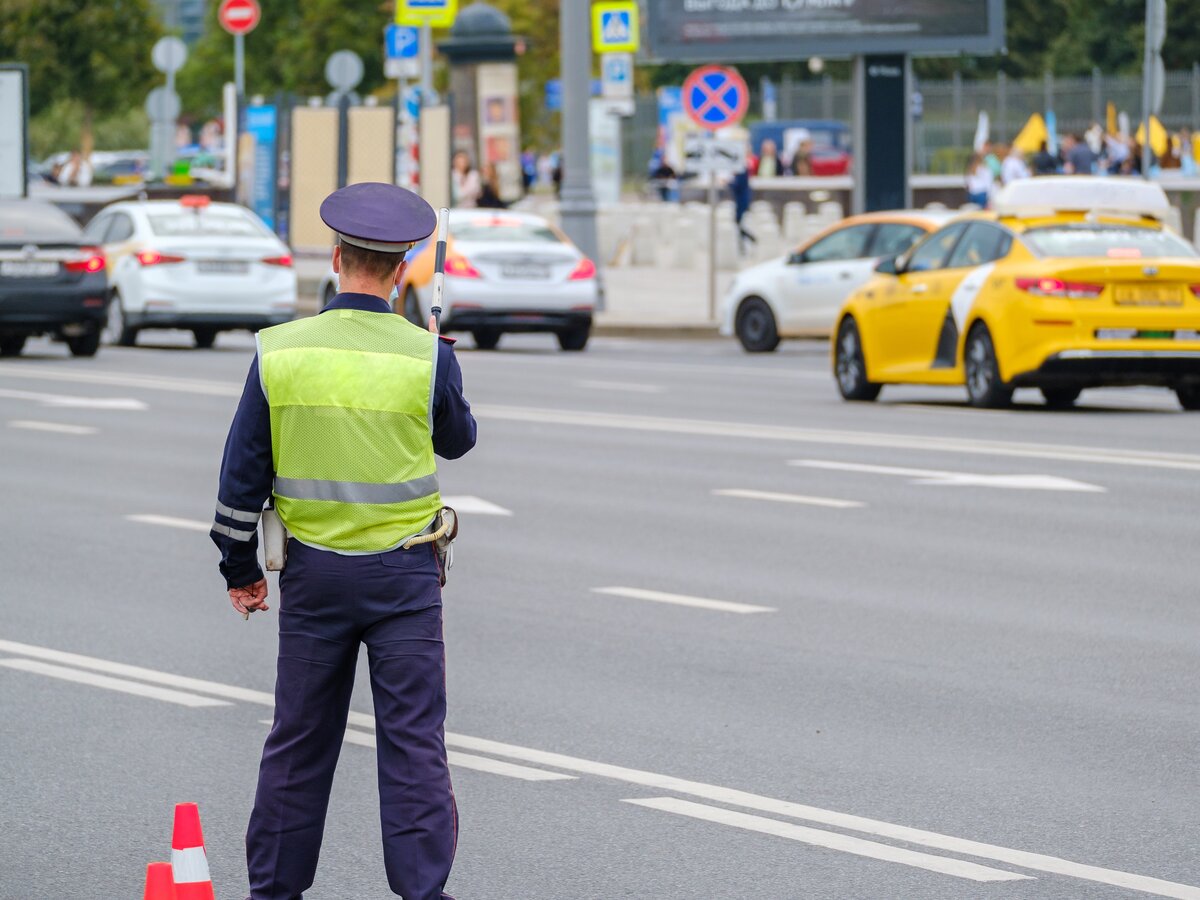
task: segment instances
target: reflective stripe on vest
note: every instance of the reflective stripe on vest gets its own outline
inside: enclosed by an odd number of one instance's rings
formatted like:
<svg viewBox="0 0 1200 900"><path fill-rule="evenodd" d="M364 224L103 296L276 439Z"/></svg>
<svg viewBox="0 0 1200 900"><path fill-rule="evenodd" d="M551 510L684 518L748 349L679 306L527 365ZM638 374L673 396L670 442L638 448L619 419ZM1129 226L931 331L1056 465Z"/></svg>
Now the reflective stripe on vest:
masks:
<svg viewBox="0 0 1200 900"><path fill-rule="evenodd" d="M394 314L349 310L336 310L261 331L258 338L260 376L270 409L276 509L289 532L304 543L348 554L381 552L392 549L425 528L441 507L432 441L432 404L437 358L437 337Z"/></svg>

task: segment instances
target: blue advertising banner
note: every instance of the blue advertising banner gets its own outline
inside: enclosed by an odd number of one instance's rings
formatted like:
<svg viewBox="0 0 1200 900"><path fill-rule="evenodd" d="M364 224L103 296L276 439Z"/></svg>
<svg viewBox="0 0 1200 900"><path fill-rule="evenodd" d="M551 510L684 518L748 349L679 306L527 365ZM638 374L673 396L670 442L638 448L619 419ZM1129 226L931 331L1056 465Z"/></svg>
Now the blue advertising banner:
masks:
<svg viewBox="0 0 1200 900"><path fill-rule="evenodd" d="M272 230L276 228L275 216L277 181L276 159L277 129L277 111L275 105L249 106L245 111L245 132L254 138L253 181L249 199L251 208Z"/></svg>

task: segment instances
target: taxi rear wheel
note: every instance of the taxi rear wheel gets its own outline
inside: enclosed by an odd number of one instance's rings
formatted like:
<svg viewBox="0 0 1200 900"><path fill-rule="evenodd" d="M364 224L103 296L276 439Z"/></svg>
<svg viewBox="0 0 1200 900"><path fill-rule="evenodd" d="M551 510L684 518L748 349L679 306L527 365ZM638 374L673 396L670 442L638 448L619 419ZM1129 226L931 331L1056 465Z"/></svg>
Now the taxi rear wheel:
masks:
<svg viewBox="0 0 1200 900"><path fill-rule="evenodd" d="M838 330L837 342L835 346L835 376L840 393L844 399L854 401L873 401L879 396L882 385L868 381L860 337L855 320L848 316L842 322Z"/></svg>
<svg viewBox="0 0 1200 900"><path fill-rule="evenodd" d="M744 349L748 352L769 352L775 350L780 342L774 315L769 305L761 297L750 297L743 301L738 310L735 325L735 332Z"/></svg>
<svg viewBox="0 0 1200 900"><path fill-rule="evenodd" d="M209 349L213 347L218 332L214 329L208 328L198 328L193 330L194 343L197 349Z"/></svg>
<svg viewBox="0 0 1200 900"><path fill-rule="evenodd" d="M964 364L966 385L971 406L990 408L1004 407L1011 403L1013 389L1001 380L994 345L987 327L981 323L977 323L968 335L964 353Z"/></svg>
<svg viewBox="0 0 1200 900"><path fill-rule="evenodd" d="M491 329L476 329L472 334L476 347L481 350L492 350L497 347L501 336L501 332Z"/></svg>
<svg viewBox="0 0 1200 900"><path fill-rule="evenodd" d="M106 321L101 336L104 343L126 347L132 347L136 343L137 329L127 327L120 295L115 293L109 304Z"/></svg>
<svg viewBox="0 0 1200 900"><path fill-rule="evenodd" d="M1189 385L1180 385L1175 388L1176 393L1179 401L1184 410L1191 411L1200 411L1200 384L1191 384Z"/></svg>
<svg viewBox="0 0 1200 900"><path fill-rule="evenodd" d="M1081 392L1081 388L1041 388L1040 391L1043 396L1046 406L1053 409L1067 409L1073 407Z"/></svg>

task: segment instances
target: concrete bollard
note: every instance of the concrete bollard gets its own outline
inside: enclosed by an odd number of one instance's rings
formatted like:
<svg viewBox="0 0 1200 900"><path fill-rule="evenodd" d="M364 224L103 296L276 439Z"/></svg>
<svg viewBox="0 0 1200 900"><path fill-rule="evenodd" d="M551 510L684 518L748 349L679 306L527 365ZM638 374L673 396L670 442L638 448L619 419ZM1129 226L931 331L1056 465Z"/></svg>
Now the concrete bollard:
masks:
<svg viewBox="0 0 1200 900"><path fill-rule="evenodd" d="M820 203L818 210L818 214L823 218L835 221L838 221L845 217L843 208L840 202L831 200Z"/></svg>
<svg viewBox="0 0 1200 900"><path fill-rule="evenodd" d="M794 201L786 204L784 208L783 225L783 233L789 241L798 241L801 236L806 214L803 204Z"/></svg>
<svg viewBox="0 0 1200 900"><path fill-rule="evenodd" d="M691 215L681 215L676 221L673 239L673 251L671 257L671 267L675 269L694 269L697 263L697 255L702 247L706 249L707 235L701 227L698 219Z"/></svg>
<svg viewBox="0 0 1200 900"><path fill-rule="evenodd" d="M631 235L632 246L631 251L631 266L654 266L656 262L656 250L659 240L654 218L644 215L639 215L635 220Z"/></svg>
<svg viewBox="0 0 1200 900"><path fill-rule="evenodd" d="M716 257L717 268L722 271L733 271L738 269L738 244L739 238L736 225L731 219L718 219Z"/></svg>

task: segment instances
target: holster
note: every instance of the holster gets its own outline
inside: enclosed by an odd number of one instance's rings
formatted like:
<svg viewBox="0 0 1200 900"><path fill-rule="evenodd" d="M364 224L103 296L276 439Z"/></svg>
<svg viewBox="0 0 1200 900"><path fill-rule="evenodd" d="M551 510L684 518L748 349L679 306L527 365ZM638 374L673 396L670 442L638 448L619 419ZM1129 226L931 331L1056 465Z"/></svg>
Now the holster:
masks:
<svg viewBox="0 0 1200 900"><path fill-rule="evenodd" d="M449 569L453 564L453 543L458 533L458 521L456 512L451 507L443 507L437 514L430 530L423 534L409 540L403 545L405 549L424 543L432 543L438 561L440 585L445 586Z"/></svg>
<svg viewBox="0 0 1200 900"><path fill-rule="evenodd" d="M274 572L283 572L286 562L288 541L290 536L271 502L263 511L261 519L263 552L266 570Z"/></svg>

